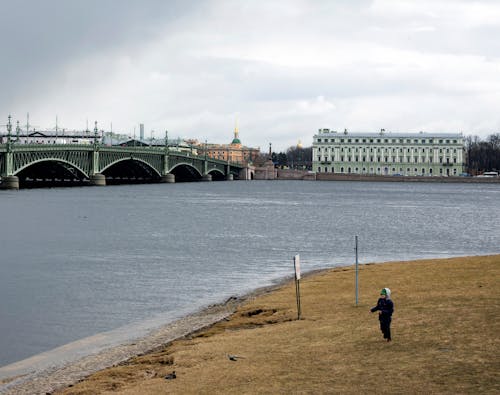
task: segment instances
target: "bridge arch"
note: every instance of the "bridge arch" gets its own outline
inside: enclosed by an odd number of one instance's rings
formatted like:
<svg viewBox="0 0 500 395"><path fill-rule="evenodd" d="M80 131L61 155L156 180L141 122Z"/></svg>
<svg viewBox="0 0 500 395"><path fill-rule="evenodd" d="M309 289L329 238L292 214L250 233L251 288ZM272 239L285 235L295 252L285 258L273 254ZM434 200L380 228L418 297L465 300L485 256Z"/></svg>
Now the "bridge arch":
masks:
<svg viewBox="0 0 500 395"><path fill-rule="evenodd" d="M89 179L88 173L78 166L71 162L60 158L52 157L47 157L30 162L17 169L14 173L19 179L20 185L24 187L45 186L56 186L85 184Z"/></svg>
<svg viewBox="0 0 500 395"><path fill-rule="evenodd" d="M200 172L196 167L189 163L183 163L181 162L172 167L169 172L175 175L176 182L180 182L191 181L201 180L202 176Z"/></svg>
<svg viewBox="0 0 500 395"><path fill-rule="evenodd" d="M109 184L133 183L152 182L159 181L161 178L161 174L148 162L139 158L133 157L123 157L108 164L99 171L106 177L106 183Z"/></svg>
<svg viewBox="0 0 500 395"><path fill-rule="evenodd" d="M218 169L213 169L208 172L212 177L212 181L220 181L225 180L225 173Z"/></svg>
<svg viewBox="0 0 500 395"><path fill-rule="evenodd" d="M35 160L17 169L15 173L12 175L17 175L23 171L24 170L32 166L42 162L48 162L63 163L68 165L77 170L83 175L87 178L89 178L89 174L88 174L82 169L77 165L69 161L63 159L52 157L47 157L49 158L38 159L40 160Z"/></svg>

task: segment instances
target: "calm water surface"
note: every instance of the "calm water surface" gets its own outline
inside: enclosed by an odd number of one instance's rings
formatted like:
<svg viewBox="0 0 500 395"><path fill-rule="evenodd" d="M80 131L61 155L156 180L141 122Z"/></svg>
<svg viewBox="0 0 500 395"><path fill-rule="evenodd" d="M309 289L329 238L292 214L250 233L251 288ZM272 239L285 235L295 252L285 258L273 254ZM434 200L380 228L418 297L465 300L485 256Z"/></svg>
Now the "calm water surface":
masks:
<svg viewBox="0 0 500 395"><path fill-rule="evenodd" d="M292 256L299 253L305 270L353 263L353 237L359 234L361 262L500 253L500 185L460 184L260 181L246 182L227 182L142 185L112 187L0 191L2 215L0 233L0 367L75 340L124 326L128 327L130 336L138 333L138 329L167 322L207 305L270 283L293 272Z"/></svg>

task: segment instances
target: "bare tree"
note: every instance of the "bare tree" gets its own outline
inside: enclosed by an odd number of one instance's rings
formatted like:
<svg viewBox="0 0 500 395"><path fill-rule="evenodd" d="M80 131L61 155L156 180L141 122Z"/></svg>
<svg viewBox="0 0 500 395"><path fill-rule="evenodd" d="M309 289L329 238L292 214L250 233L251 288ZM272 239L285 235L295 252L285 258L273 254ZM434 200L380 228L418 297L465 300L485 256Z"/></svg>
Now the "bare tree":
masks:
<svg viewBox="0 0 500 395"><path fill-rule="evenodd" d="M305 148L294 146L287 148L286 154L289 166L294 169L308 170L312 170L312 147L307 147Z"/></svg>
<svg viewBox="0 0 500 395"><path fill-rule="evenodd" d="M482 141L478 136L469 136L465 138L466 156L466 160L468 172L475 175L485 171L498 170L500 169L500 133L489 135L486 141Z"/></svg>

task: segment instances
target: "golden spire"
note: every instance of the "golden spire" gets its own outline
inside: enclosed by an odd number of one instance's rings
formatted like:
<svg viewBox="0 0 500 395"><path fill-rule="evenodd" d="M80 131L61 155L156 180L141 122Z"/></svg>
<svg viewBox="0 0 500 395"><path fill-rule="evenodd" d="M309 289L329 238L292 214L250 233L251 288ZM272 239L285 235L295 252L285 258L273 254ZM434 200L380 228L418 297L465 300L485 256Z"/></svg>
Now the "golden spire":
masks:
<svg viewBox="0 0 500 395"><path fill-rule="evenodd" d="M237 115L236 117L235 122L234 134L234 138L237 139L239 138L238 120L238 119Z"/></svg>
<svg viewBox="0 0 500 395"><path fill-rule="evenodd" d="M237 117L236 119L234 133L234 139L233 139L231 144L234 145L241 145L241 142L239 138L238 121Z"/></svg>

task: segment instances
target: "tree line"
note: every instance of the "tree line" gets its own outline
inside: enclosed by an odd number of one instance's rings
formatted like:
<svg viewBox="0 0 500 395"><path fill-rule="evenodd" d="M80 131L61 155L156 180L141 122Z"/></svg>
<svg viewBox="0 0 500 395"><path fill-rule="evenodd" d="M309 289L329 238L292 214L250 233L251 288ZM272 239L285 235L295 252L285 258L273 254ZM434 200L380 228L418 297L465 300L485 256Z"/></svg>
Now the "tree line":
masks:
<svg viewBox="0 0 500 395"><path fill-rule="evenodd" d="M496 171L500 170L500 133L489 135L485 140L481 140L478 136L467 136L465 139L466 163L467 170L470 174L475 175L483 173L485 171Z"/></svg>
<svg viewBox="0 0 500 395"><path fill-rule="evenodd" d="M271 159L276 167L283 168L287 168L299 170L312 170L312 147L300 147L292 146L287 149L286 152L272 152Z"/></svg>

